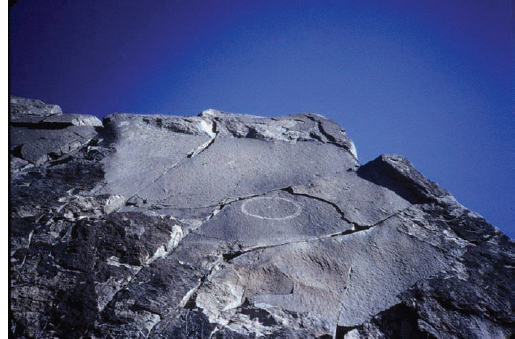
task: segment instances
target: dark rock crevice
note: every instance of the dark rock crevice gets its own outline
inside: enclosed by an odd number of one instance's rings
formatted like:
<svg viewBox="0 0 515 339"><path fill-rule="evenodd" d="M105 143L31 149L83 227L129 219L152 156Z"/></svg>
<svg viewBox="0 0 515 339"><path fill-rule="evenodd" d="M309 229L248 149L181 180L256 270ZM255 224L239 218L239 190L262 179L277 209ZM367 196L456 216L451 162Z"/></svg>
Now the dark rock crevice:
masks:
<svg viewBox="0 0 515 339"><path fill-rule="evenodd" d="M17 122L15 121L10 124L12 127L23 128L30 130L62 130L69 127L73 126L73 124L68 122L59 123L49 122L44 122L43 120L35 122Z"/></svg>
<svg viewBox="0 0 515 339"><path fill-rule="evenodd" d="M344 339L346 335L357 337L367 336L368 333L374 333L378 336L383 338L417 339L434 339L438 338L430 332L419 328L419 316L415 310L403 304L398 304L387 310L381 312L373 317L367 324L351 327L338 326L334 339Z"/></svg>

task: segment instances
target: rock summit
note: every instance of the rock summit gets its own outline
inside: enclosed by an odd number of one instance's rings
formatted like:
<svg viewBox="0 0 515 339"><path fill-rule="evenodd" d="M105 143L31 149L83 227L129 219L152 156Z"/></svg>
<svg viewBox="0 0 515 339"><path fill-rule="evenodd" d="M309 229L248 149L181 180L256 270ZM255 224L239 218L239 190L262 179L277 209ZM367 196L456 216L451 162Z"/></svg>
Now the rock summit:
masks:
<svg viewBox="0 0 515 339"><path fill-rule="evenodd" d="M11 96L10 109L10 333L15 338L427 338L506 338L512 333L510 271L513 264L513 241L481 217L458 203L446 190L423 176L403 156L385 155L360 165L354 145L340 125L317 114L296 114L277 119L207 110L196 116L113 114L102 119L82 114L63 114L58 106Z"/></svg>

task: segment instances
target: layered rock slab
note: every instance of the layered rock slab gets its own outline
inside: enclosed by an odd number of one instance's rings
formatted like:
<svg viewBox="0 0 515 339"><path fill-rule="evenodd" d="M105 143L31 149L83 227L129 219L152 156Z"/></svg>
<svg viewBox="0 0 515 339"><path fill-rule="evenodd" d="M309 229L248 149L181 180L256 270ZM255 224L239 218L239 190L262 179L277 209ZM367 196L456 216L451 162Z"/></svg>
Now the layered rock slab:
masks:
<svg viewBox="0 0 515 339"><path fill-rule="evenodd" d="M102 126L102 122L94 116L78 114L69 114L63 115L59 105L48 105L38 100L34 100L17 97L10 97L10 153L17 155L10 167L17 168L27 164L40 165L52 159L58 158L80 147L88 142L97 134L95 127Z"/></svg>
<svg viewBox="0 0 515 339"><path fill-rule="evenodd" d="M11 135L18 145L42 142L52 130L59 145L68 143L63 130L86 126L90 132L79 145L59 153L44 145L38 154L46 155L30 162L17 145L11 151L11 330L14 337L239 338L339 338L422 337L451 338L496 337L508 335L511 327L508 268L512 264L513 244L501 232L456 202L449 193L417 172L405 158L385 155L361 167L353 144L339 125L313 113L271 119L209 110L195 117L122 114L109 115L100 127L93 117L61 114L59 109L32 100L15 98L11 111Z"/></svg>

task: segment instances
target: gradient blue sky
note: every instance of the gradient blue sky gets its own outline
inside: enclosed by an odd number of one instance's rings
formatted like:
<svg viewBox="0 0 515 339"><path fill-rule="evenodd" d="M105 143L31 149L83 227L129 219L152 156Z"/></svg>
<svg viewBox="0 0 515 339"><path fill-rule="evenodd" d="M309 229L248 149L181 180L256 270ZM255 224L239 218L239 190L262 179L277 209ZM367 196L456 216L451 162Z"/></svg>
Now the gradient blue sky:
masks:
<svg viewBox="0 0 515 339"><path fill-rule="evenodd" d="M161 0L131 1L18 0L9 12L10 93L61 105L65 112L93 114L102 117L112 112L156 113L195 115L207 108L268 116L278 116L301 112L317 112L340 123L355 142L362 164L384 153L404 155L425 175L450 191L464 205L482 215L513 238L515 234L513 210L513 148L512 43L511 0L315 1L167 1Z"/></svg>

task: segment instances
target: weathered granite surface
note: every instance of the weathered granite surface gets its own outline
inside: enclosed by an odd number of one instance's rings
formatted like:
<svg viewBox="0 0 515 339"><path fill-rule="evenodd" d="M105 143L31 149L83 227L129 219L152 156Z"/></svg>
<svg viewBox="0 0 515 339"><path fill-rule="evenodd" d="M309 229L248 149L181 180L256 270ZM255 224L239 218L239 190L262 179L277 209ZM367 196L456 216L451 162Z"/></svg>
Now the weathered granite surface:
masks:
<svg viewBox="0 0 515 339"><path fill-rule="evenodd" d="M10 255L10 332L16 338L465 338L506 338L512 333L510 271L513 266L513 242L485 220L458 203L447 191L422 176L404 157L384 155L362 166L358 161L355 146L338 124L313 113L276 118L266 118L208 110L195 117L157 115L111 114L101 123L94 116L63 114L58 106L13 96L11 100Z"/></svg>

